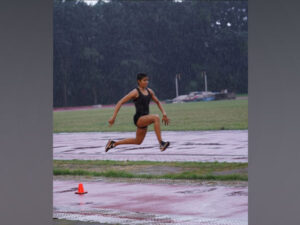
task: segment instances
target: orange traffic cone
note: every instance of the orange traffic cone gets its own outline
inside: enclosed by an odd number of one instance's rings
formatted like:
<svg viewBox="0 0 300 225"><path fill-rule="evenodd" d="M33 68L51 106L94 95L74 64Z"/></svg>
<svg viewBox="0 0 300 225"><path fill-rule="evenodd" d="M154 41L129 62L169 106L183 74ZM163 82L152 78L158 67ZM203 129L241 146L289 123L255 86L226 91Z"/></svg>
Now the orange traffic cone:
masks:
<svg viewBox="0 0 300 225"><path fill-rule="evenodd" d="M78 192L75 192L75 194L85 194L88 192L84 192L83 184L81 182L78 187Z"/></svg>

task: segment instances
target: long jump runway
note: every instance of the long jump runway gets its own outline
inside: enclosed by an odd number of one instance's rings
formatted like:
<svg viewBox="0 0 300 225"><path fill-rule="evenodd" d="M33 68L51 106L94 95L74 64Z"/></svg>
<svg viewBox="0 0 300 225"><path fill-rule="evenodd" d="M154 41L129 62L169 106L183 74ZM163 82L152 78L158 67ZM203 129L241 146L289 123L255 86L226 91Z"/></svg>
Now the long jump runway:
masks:
<svg viewBox="0 0 300 225"><path fill-rule="evenodd" d="M88 193L84 195L74 195L79 181L73 180L54 180L53 187L54 187L53 202L54 204L53 217L61 219L87 221L111 224L141 224L145 225L149 224L192 225L196 224L205 225L247 225L248 213L248 192L247 183L238 183L229 185L223 184L213 184L208 182L203 184L169 183L144 183L103 180L92 180L83 182L84 188Z"/></svg>
<svg viewBox="0 0 300 225"><path fill-rule="evenodd" d="M124 160L137 161L141 160L152 161L195 161L210 162L214 161L225 162L248 162L248 130L224 130L222 131L163 131L162 136L163 140L172 142L170 146L165 152L160 152L158 142L154 132L147 132L144 142L140 145L120 145L106 153L104 149L108 139L119 140L125 138L130 138L135 137L135 132L97 132L75 133L57 133L53 135L53 158L59 160L69 160L73 159L84 160Z"/></svg>

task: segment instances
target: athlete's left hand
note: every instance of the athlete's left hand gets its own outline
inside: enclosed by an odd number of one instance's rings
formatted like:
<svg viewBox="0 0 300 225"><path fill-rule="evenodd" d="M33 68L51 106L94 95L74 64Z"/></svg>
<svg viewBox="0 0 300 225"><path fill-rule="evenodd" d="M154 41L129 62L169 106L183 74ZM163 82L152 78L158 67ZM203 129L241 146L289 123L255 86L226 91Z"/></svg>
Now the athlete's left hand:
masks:
<svg viewBox="0 0 300 225"><path fill-rule="evenodd" d="M163 115L162 122L166 125L168 125L170 121L168 117L166 116L168 115Z"/></svg>
<svg viewBox="0 0 300 225"><path fill-rule="evenodd" d="M109 123L109 127L110 127L114 124L115 120L115 118L113 117L111 117L108 122Z"/></svg>

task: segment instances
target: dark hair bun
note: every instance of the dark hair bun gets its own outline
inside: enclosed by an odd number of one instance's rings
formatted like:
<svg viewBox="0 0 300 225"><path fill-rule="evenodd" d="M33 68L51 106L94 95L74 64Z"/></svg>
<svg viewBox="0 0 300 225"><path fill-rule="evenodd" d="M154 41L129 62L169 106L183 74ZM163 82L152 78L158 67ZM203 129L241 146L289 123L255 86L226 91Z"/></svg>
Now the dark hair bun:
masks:
<svg viewBox="0 0 300 225"><path fill-rule="evenodd" d="M141 80L145 77L147 77L147 74L143 73L138 73L137 76L137 80Z"/></svg>

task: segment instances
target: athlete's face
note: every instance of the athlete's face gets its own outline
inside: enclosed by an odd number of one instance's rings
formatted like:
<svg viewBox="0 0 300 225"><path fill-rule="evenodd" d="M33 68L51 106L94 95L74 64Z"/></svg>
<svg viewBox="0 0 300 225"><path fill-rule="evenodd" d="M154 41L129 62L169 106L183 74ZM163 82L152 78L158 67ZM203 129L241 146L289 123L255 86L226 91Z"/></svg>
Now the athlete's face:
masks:
<svg viewBox="0 0 300 225"><path fill-rule="evenodd" d="M149 78L147 77L145 77L140 80L138 80L138 83L140 87L145 88L147 87L149 82Z"/></svg>

